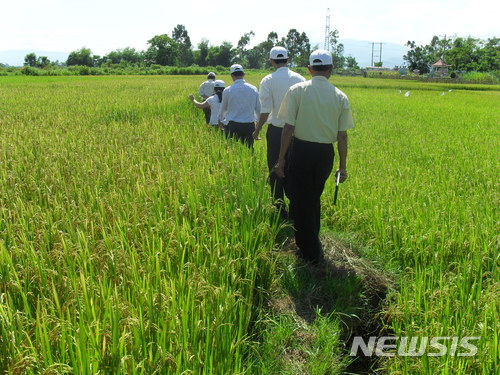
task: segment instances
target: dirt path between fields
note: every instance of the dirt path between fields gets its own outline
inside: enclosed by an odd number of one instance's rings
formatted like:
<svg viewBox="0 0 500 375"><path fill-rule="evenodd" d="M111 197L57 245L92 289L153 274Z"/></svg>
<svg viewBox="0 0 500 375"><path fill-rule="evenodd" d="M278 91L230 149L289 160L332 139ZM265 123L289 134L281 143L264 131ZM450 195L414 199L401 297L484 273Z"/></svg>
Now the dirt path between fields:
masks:
<svg viewBox="0 0 500 375"><path fill-rule="evenodd" d="M302 280L300 287L287 290L278 297L270 299L268 307L271 315L292 314L306 326L315 322L318 310L322 316L329 316L333 314L339 317L343 328L341 337L345 347L345 355L349 356L352 341L355 336L362 336L366 343L370 336L388 335L388 324L382 312L384 304L392 283L389 277L373 262L359 256L355 250L348 244L337 239L332 235L325 235L321 238L324 249L325 262L319 265L309 265L297 260L294 266L295 277ZM381 364L376 357L351 357L352 362L345 371L346 374L382 374ZM294 260L298 250L293 239L285 241L281 251L288 260ZM290 357L285 360L292 362L300 361L304 357L295 349L290 351ZM294 333L300 336L302 332L298 331Z"/></svg>

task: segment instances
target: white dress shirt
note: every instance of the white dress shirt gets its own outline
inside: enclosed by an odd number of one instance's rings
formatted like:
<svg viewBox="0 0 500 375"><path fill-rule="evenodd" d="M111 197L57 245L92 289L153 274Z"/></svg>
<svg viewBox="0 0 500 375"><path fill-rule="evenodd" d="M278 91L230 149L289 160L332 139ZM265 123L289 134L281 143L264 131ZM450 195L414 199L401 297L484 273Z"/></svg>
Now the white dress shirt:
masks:
<svg viewBox="0 0 500 375"><path fill-rule="evenodd" d="M199 96L205 99L213 95L214 95L214 88L215 82L213 79L209 79L202 83L199 88L199 93L198 91Z"/></svg>
<svg viewBox="0 0 500 375"><path fill-rule="evenodd" d="M246 83L244 79L237 79L233 84L224 90L218 118L221 122L224 118L228 121L231 121L243 123L253 123L260 114L260 108L259 95L256 87L250 84Z"/></svg>
<svg viewBox="0 0 500 375"><path fill-rule="evenodd" d="M278 118L278 114L281 103L286 93L291 86L297 83L306 81L304 80L306 79L299 74L292 71L287 67L280 67L274 72L266 76L261 80L259 94L262 113L270 113L266 123L282 128L285 122Z"/></svg>

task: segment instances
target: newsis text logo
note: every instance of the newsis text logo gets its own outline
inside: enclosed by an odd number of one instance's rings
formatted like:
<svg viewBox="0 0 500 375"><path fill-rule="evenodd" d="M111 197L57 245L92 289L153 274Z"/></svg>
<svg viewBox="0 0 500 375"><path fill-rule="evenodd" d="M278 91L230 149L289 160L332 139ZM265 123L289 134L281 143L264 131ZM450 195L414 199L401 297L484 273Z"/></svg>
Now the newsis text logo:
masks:
<svg viewBox="0 0 500 375"><path fill-rule="evenodd" d="M400 356L420 357L425 355L431 357L449 356L468 357L476 355L478 350L477 346L471 343L481 339L480 337L472 336L463 337L453 336L434 337L418 336L411 337L387 336L378 337L372 336L366 340L362 337L356 336L353 340L350 353L350 356L356 356L360 355L367 356L383 356L387 357Z"/></svg>

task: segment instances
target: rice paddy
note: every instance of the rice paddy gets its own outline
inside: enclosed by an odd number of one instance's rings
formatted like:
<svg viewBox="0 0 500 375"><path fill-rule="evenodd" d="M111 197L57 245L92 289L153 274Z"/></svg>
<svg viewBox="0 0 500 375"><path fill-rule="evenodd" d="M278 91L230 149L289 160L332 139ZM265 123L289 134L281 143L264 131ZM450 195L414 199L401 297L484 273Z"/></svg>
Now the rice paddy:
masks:
<svg viewBox="0 0 500 375"><path fill-rule="evenodd" d="M294 370L262 363L257 352L273 339L296 329L287 317L281 321L279 330L268 330L266 305L280 278L297 285L295 270L282 271L283 257L276 239L282 228L272 214L263 142L256 142L254 153L204 127L203 115L186 98L197 90L201 77L129 77L0 77L0 373L7 374L292 374ZM395 283L377 320L396 336L458 337L478 336L476 356L392 356L378 363L382 374L494 374L500 364L499 328L498 151L500 144L500 92L496 86L450 86L401 81L333 77L329 79L349 96L356 126L349 134L348 181L340 186L339 203L333 205L334 180L329 179L323 197L323 233L342 232L344 241L360 249L360 255L378 264L383 271L392 274ZM309 335L333 356L316 355L317 365L301 368L309 374L339 374L346 371L349 362L340 333L342 326L333 313L310 324ZM248 75L248 81L258 86L261 75Z"/></svg>

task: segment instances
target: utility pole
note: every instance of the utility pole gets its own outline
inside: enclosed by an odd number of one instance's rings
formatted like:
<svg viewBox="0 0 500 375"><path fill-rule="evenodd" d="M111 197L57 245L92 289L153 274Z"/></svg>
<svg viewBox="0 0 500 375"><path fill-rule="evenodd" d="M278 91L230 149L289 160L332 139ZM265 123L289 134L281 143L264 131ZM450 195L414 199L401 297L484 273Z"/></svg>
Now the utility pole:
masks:
<svg viewBox="0 0 500 375"><path fill-rule="evenodd" d="M441 58L443 61L444 63L445 59L445 55L447 43L446 33L444 36L444 38L441 43L442 49L442 53Z"/></svg>
<svg viewBox="0 0 500 375"><path fill-rule="evenodd" d="M378 58L379 61L377 62L381 63L382 61L382 42L372 42L372 51L371 66L374 66L374 61ZM377 52L375 50L375 45L378 44L379 46L379 50L377 55Z"/></svg>
<svg viewBox="0 0 500 375"><path fill-rule="evenodd" d="M324 49L330 51L330 10L328 7L327 10L326 19L325 34Z"/></svg>

